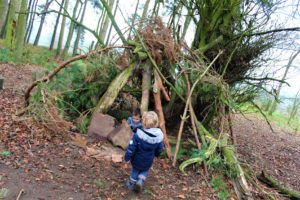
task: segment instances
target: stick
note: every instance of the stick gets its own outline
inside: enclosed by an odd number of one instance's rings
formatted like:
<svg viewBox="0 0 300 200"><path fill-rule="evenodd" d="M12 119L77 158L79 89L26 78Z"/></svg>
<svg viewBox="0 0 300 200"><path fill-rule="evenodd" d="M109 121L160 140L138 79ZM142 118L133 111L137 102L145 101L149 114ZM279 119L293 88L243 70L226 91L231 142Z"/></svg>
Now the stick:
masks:
<svg viewBox="0 0 300 200"><path fill-rule="evenodd" d="M195 120L193 116L192 115L192 110L193 110L192 106L192 102L190 100L189 103L189 112L191 116L190 118L191 118L192 129L194 134L195 139L197 147L200 151L201 147L201 143L199 141L197 130L195 124ZM188 76L184 71L184 75L186 79L187 89L188 89L188 93L190 93L190 84Z"/></svg>
<svg viewBox="0 0 300 200"><path fill-rule="evenodd" d="M171 150L167 134L165 124L164 114L163 111L161 101L160 89L158 85L159 85L159 75L155 69L154 71L155 81L153 89L154 90L153 95L154 93L155 108L159 117L159 125L164 135L164 143L166 150L167 155L170 160L171 158Z"/></svg>
<svg viewBox="0 0 300 200"><path fill-rule="evenodd" d="M19 200L22 194L24 193L24 189L21 189L16 199L17 200Z"/></svg>
<svg viewBox="0 0 300 200"><path fill-rule="evenodd" d="M172 165L175 167L176 163L177 155L179 150L180 142L182 134L183 128L186 118L187 111L189 103L190 100L193 92L199 82L204 76L208 71L213 64L222 53L223 52L219 52L219 53L205 70L198 78L194 83L189 93L187 98L185 107L181 122L179 131L178 133L176 146L174 156Z"/></svg>

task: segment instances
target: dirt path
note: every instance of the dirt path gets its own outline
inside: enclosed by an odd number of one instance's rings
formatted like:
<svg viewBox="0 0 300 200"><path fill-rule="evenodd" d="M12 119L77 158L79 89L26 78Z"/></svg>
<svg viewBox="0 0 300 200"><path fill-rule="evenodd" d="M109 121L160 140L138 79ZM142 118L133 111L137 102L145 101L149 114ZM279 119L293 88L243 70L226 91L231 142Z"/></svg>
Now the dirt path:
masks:
<svg viewBox="0 0 300 200"><path fill-rule="evenodd" d="M237 137L237 149L240 159L246 164L250 165L258 175L263 170L294 190L300 191L300 134L298 133L297 135L288 133L274 125L274 134L270 129L265 120L256 118L253 114L248 114L246 118L241 115L236 115L234 122L234 132Z"/></svg>
<svg viewBox="0 0 300 200"><path fill-rule="evenodd" d="M96 160L86 156L86 152L76 146L59 140L59 139L49 141L47 130L35 123L29 118L15 118L14 115L17 109L21 107L23 103L23 92L32 81L32 71L40 68L29 66L19 66L0 63L0 74L5 77L5 89L0 92L0 153L9 152L12 154L6 156L0 155L0 189L7 188L9 192L6 199L15 199L22 188L25 192L22 196L21 200L54 200L63 199L63 200L120 199L217 199L214 191L206 183L201 174L197 174L193 173L185 176L177 170L172 168L163 160L156 160L156 161L142 193L138 195L130 191L128 191L124 184L129 176L130 169L123 163L114 163L104 160Z"/></svg>

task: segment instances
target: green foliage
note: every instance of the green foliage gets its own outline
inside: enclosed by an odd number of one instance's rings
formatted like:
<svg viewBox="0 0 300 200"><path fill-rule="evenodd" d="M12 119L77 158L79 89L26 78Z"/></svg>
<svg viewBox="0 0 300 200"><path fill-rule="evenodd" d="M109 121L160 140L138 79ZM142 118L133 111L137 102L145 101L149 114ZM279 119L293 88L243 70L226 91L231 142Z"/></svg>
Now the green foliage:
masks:
<svg viewBox="0 0 300 200"><path fill-rule="evenodd" d="M94 181L94 182L97 188L105 188L106 184L105 183L102 179L99 178Z"/></svg>
<svg viewBox="0 0 300 200"><path fill-rule="evenodd" d="M90 112L96 105L100 97L106 90L111 81L118 73L118 71L115 67L115 59L113 54L109 55L91 55L86 61L76 61L56 75L48 84L40 83L36 89L30 100L32 106L40 107L39 111L35 111L34 115L42 115L44 111L44 106L36 106L42 103L41 89L47 92L53 98L60 113L66 120L74 120L78 118L77 123L79 129L82 133L86 133L88 125L90 121Z"/></svg>
<svg viewBox="0 0 300 200"><path fill-rule="evenodd" d="M227 200L229 198L229 194L226 188L226 186L223 180L223 176L219 175L219 176L213 178L210 183L211 187L218 192L218 197L222 200Z"/></svg>
<svg viewBox="0 0 300 200"><path fill-rule="evenodd" d="M7 196L9 192L10 191L6 188L1 188L0 191L0 199L5 199Z"/></svg>
<svg viewBox="0 0 300 200"><path fill-rule="evenodd" d="M1 153L0 151L0 156L4 157L8 157L12 155L13 154L9 151L2 151Z"/></svg>
<svg viewBox="0 0 300 200"><path fill-rule="evenodd" d="M13 53L12 51L8 49L0 48L0 62L15 62L15 58Z"/></svg>

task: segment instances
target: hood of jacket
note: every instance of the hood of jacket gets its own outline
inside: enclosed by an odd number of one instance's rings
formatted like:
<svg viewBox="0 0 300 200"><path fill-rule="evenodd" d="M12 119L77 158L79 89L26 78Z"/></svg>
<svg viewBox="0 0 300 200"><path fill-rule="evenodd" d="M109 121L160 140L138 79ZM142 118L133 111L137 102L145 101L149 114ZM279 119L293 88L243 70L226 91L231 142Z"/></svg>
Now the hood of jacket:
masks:
<svg viewBox="0 0 300 200"><path fill-rule="evenodd" d="M149 129L137 129L137 131L136 133L139 138L148 143L153 144L159 143L163 141L163 134L160 128L151 128ZM146 134L149 133L151 134Z"/></svg>

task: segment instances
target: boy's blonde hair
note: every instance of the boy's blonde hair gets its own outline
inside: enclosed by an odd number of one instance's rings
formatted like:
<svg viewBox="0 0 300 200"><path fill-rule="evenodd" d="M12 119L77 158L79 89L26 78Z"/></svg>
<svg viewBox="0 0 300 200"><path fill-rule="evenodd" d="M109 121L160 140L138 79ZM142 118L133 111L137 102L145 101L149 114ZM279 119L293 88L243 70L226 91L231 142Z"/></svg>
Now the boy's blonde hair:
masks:
<svg viewBox="0 0 300 200"><path fill-rule="evenodd" d="M142 121L143 128L154 128L158 127L159 123L158 115L153 111L148 111L150 112L146 112L143 114Z"/></svg>

